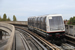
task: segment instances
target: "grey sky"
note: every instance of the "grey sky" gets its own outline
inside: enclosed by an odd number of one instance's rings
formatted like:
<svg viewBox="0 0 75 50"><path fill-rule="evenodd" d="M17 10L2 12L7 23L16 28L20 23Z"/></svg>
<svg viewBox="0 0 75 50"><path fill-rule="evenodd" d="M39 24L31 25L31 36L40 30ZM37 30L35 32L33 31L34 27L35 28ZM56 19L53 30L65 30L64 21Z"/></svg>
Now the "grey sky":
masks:
<svg viewBox="0 0 75 50"><path fill-rule="evenodd" d="M62 14L64 19L68 19L73 16L75 16L74 12L75 14L75 0L0 0L0 16L2 17L4 13L6 13L8 18L9 16L12 20L13 15L15 15L19 21L26 21L28 17L35 16L37 16L49 14Z"/></svg>

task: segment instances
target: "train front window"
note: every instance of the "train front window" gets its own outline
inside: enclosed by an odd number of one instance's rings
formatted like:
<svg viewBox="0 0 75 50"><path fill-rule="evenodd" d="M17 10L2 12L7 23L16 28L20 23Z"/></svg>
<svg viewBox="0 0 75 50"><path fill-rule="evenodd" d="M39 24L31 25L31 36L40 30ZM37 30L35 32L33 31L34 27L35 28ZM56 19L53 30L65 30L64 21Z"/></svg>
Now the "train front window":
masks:
<svg viewBox="0 0 75 50"><path fill-rule="evenodd" d="M54 16L50 19L49 20L50 30L63 30L64 26L63 21L61 16Z"/></svg>

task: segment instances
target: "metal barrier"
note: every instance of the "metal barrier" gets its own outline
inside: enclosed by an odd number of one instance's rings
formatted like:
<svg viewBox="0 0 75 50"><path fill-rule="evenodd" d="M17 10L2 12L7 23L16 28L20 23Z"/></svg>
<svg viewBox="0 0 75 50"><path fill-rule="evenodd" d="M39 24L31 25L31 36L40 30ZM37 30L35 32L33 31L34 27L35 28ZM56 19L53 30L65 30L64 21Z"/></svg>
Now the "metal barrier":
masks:
<svg viewBox="0 0 75 50"><path fill-rule="evenodd" d="M75 25L65 25L65 33L71 36L75 37Z"/></svg>
<svg viewBox="0 0 75 50"><path fill-rule="evenodd" d="M15 45L14 41L15 39L15 27L13 25L5 23L0 22L0 29L5 31L9 33L10 34L10 38L9 38L7 43L4 47L4 50L15 50L15 47L14 49ZM14 47L13 46L14 43Z"/></svg>

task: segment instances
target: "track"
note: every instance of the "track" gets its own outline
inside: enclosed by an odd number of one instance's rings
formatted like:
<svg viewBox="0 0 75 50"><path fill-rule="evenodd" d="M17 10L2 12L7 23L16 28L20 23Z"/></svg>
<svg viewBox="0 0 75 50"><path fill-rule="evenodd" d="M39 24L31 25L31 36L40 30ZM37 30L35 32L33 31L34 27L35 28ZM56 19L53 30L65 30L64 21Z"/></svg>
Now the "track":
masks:
<svg viewBox="0 0 75 50"><path fill-rule="evenodd" d="M67 36L65 36L68 43L69 43L75 46L75 39L71 37Z"/></svg>
<svg viewBox="0 0 75 50"><path fill-rule="evenodd" d="M22 40L25 50L48 50L41 44L33 37L26 32L20 29L15 29L18 31L19 31L20 36Z"/></svg>
<svg viewBox="0 0 75 50"><path fill-rule="evenodd" d="M75 50L75 46L72 45L68 43L64 43L60 46L59 46L55 44L53 44L46 40L34 33L28 30L27 31L27 27L17 27L17 26L15 27L19 29L19 31L26 32L24 33L29 34L29 38L31 36L35 38L36 38L36 40L40 42L42 46L44 46L45 49L50 50ZM25 34L25 36L26 36L26 35Z"/></svg>
<svg viewBox="0 0 75 50"><path fill-rule="evenodd" d="M52 44L46 40L34 33L24 28L20 27L15 26L17 27L15 28L19 28L18 29L23 31L21 32L26 32L35 38L36 38L36 40L40 42L44 48L42 49L44 50L45 47L47 50L60 50L60 49L56 47ZM26 36L26 35L25 34L25 36Z"/></svg>

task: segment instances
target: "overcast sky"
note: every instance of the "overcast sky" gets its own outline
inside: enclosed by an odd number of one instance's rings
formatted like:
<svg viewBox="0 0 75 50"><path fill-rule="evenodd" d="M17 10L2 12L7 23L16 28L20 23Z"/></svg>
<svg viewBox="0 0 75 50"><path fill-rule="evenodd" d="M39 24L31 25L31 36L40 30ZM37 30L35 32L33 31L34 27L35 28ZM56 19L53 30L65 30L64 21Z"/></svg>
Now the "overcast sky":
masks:
<svg viewBox="0 0 75 50"><path fill-rule="evenodd" d="M65 19L69 19L71 17L75 16L75 0L0 0L0 16L2 17L5 12L7 14L7 18L8 16L11 20L14 14L18 20L19 21L27 21L27 19L28 17L37 16L49 14L62 14L64 20Z"/></svg>

